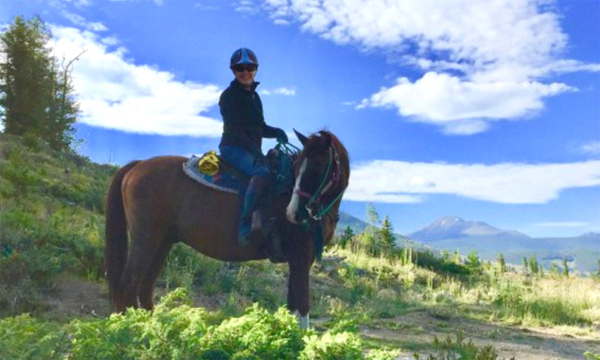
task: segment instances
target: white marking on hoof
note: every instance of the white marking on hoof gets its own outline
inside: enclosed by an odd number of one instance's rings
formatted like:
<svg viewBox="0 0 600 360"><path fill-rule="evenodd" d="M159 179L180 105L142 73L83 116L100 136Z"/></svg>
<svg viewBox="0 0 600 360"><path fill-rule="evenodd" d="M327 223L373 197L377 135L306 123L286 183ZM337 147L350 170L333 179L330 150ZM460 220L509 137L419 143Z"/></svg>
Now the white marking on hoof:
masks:
<svg viewBox="0 0 600 360"><path fill-rule="evenodd" d="M298 319L300 328L303 330L305 330L309 329L309 315L307 312L306 316L301 316L299 312L297 311L296 310L295 314Z"/></svg>

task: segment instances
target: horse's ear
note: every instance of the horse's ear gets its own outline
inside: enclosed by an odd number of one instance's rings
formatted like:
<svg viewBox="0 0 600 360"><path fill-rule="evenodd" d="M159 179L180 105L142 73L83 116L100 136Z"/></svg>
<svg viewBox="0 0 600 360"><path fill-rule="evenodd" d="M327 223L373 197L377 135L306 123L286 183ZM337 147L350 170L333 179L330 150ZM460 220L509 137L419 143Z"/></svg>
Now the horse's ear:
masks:
<svg viewBox="0 0 600 360"><path fill-rule="evenodd" d="M332 141L331 136L328 132L322 131L321 130L320 135L324 140L323 141L324 149L326 149L330 147Z"/></svg>
<svg viewBox="0 0 600 360"><path fill-rule="evenodd" d="M300 133L296 130L294 128L294 131L297 137L304 147L308 139L307 138L307 137Z"/></svg>

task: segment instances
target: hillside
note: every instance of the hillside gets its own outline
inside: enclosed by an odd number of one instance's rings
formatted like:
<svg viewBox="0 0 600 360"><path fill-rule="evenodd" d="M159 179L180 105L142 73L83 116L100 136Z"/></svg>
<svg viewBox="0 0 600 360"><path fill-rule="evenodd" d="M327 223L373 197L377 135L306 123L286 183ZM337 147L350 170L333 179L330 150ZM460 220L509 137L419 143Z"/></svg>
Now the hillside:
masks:
<svg viewBox="0 0 600 360"><path fill-rule="evenodd" d="M360 249L357 236L346 250L334 245L326 250L323 263L314 265L311 274L311 317L314 329L307 333L301 332L287 312L278 308L286 303L287 267L263 261L243 263L225 263L207 258L181 244L174 246L157 286L160 307L153 313L130 311L126 315L110 317L102 262L104 227L102 201L115 167L95 164L79 155L52 152L42 144L28 143L0 134L0 359L83 359L186 358L184 354L196 354L198 359L267 359L265 349L280 351L278 360L297 359L302 351L302 359L397 360L413 359L413 353L436 360L456 358L461 352L497 354L501 357L464 357L468 359L568 360L581 359L585 351L600 355L600 293L597 279L572 276L524 274L509 271L505 273L496 265L466 264L460 259L446 259L409 247L384 256L374 257ZM462 333L466 340L456 336Z"/></svg>
<svg viewBox="0 0 600 360"><path fill-rule="evenodd" d="M467 221L454 216L448 216L436 220L422 229L407 235L412 239L428 244L434 248L452 251L459 249L462 253L467 253L471 250L476 250L482 258L489 260L497 259L499 252L503 254L507 262L515 264L521 264L523 257L536 256L545 268L549 268L553 262L561 262L563 258L567 259L571 267L584 272L594 272L598 270L598 261L600 257L600 234L590 233L577 237L553 238L533 238L519 232L500 229L480 221Z"/></svg>

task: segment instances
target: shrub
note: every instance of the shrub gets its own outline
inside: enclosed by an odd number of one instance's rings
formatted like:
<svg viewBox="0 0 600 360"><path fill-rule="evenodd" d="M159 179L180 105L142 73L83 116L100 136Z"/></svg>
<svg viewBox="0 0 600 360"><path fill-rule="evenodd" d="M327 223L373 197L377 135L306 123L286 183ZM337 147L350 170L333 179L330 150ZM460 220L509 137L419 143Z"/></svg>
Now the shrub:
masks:
<svg viewBox="0 0 600 360"><path fill-rule="evenodd" d="M354 360L365 359L362 350L362 343L360 339L357 335L349 333L334 333L326 332L321 338L316 335L309 335L305 337L306 346L299 357L300 360L332 360L343 359Z"/></svg>
<svg viewBox="0 0 600 360"><path fill-rule="evenodd" d="M209 325L207 312L203 309L191 307L189 298L185 289L178 289L164 296L153 312L137 309L129 309L125 314L114 314L107 318L90 320L74 320L66 325L44 322L25 315L0 320L0 358L17 360L35 358L45 359L58 358L81 359L130 359L153 360L166 359L181 360L186 359L287 360L306 359L391 360L393 352L381 350L375 351L365 359L362 343L357 335L349 333L326 333L320 336L311 331L306 332L300 329L296 318L283 308L271 313L255 304L247 309L244 316L228 319L217 325Z"/></svg>
<svg viewBox="0 0 600 360"><path fill-rule="evenodd" d="M495 360L499 357L496 351L492 346L487 346L480 348L474 345L472 341L466 342L464 340L464 334L460 331L459 331L454 342L449 336L445 340L441 341L436 337L432 343L436 353L428 356L427 360ZM418 360L421 358L415 353L414 358Z"/></svg>

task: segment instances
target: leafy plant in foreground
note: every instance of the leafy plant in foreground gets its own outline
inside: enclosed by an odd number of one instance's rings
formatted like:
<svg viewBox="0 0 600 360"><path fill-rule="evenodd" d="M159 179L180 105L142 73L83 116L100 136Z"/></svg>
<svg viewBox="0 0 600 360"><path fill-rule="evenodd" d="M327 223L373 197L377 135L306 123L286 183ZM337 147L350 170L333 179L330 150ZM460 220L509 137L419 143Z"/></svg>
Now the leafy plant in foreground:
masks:
<svg viewBox="0 0 600 360"><path fill-rule="evenodd" d="M584 355L588 360L600 360L600 354L596 354L589 352L585 352Z"/></svg>
<svg viewBox="0 0 600 360"><path fill-rule="evenodd" d="M436 337L434 338L433 345L437 353L434 355L429 355L426 360L494 360L498 359L498 355L495 349L491 346L487 346L480 348L475 345L470 341L465 343L463 333L459 331L454 342L449 336L445 340L441 341ZM418 360L421 358L418 354L414 354L414 358ZM513 357L511 360L515 360Z"/></svg>

